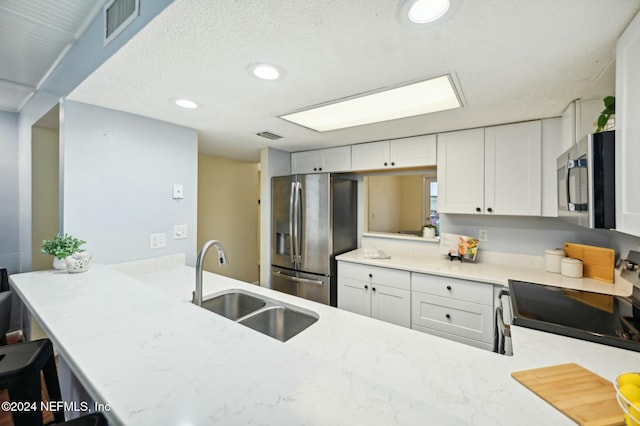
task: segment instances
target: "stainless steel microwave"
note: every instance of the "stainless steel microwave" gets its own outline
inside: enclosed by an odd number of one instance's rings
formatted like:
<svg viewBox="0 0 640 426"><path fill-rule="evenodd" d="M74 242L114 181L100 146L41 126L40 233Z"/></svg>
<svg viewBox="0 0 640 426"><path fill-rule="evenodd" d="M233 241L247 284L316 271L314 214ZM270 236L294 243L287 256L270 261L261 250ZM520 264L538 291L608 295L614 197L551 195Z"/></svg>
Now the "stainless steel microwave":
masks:
<svg viewBox="0 0 640 426"><path fill-rule="evenodd" d="M615 228L615 131L607 131L588 135L562 154L557 160L558 210L558 217L574 224L591 228Z"/></svg>

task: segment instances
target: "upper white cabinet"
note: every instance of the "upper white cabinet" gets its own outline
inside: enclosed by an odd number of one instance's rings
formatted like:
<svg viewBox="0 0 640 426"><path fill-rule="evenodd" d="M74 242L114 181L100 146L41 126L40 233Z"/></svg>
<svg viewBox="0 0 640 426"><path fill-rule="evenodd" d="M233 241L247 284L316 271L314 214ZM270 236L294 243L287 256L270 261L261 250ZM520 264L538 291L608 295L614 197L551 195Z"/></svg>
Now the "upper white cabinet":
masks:
<svg viewBox="0 0 640 426"><path fill-rule="evenodd" d="M407 168L412 167L435 166L437 161L436 150L436 135L428 135L394 140L360 144L352 146L352 170L374 170L392 168Z"/></svg>
<svg viewBox="0 0 640 426"><path fill-rule="evenodd" d="M342 146L339 147L308 151L298 152L291 154L291 164L292 174L304 174L322 172L342 172L351 170L351 146Z"/></svg>
<svg viewBox="0 0 640 426"><path fill-rule="evenodd" d="M616 230L633 235L640 236L640 199L638 187L640 180L640 127L638 119L640 115L640 15L637 15L619 39L617 45L616 82Z"/></svg>
<svg viewBox="0 0 640 426"><path fill-rule="evenodd" d="M466 213L509 215L533 215L537 216L541 214L541 169L542 133L540 120L500 126L446 133L438 135L438 193L439 211L446 213Z"/></svg>
<svg viewBox="0 0 640 426"><path fill-rule="evenodd" d="M588 134L594 132L597 126L597 119L604 107L603 99L588 99L586 100L577 100L569 104L562 116L562 144L560 152L564 152Z"/></svg>

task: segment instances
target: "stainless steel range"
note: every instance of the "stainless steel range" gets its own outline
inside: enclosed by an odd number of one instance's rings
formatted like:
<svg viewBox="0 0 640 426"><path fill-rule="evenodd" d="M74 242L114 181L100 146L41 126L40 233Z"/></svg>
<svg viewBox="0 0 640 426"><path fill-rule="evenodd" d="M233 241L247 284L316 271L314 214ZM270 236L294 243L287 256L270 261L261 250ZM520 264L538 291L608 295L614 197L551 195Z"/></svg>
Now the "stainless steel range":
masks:
<svg viewBox="0 0 640 426"><path fill-rule="evenodd" d="M530 328L640 352L640 287L634 286L634 294L629 297L616 296L544 285L514 280L509 280L510 295L513 309L513 325ZM622 276L634 283L640 283L640 274L637 263L628 260L623 267ZM627 259L640 260L640 253L634 252Z"/></svg>

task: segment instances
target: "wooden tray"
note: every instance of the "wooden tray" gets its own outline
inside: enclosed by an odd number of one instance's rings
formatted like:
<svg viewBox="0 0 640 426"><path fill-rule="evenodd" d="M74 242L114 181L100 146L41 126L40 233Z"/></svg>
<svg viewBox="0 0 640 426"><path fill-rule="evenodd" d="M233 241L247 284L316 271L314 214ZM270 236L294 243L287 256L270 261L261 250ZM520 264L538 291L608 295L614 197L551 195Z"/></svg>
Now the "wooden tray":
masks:
<svg viewBox="0 0 640 426"><path fill-rule="evenodd" d="M564 248L565 252L568 257L579 259L583 261L583 276L592 278L612 283L614 282L615 254L614 249L591 246L572 243L565 243Z"/></svg>
<svg viewBox="0 0 640 426"><path fill-rule="evenodd" d="M624 414L617 402L615 389L612 383L577 364L570 363L516 372L510 374L513 378L580 425L587 426L611 426L624 425Z"/></svg>

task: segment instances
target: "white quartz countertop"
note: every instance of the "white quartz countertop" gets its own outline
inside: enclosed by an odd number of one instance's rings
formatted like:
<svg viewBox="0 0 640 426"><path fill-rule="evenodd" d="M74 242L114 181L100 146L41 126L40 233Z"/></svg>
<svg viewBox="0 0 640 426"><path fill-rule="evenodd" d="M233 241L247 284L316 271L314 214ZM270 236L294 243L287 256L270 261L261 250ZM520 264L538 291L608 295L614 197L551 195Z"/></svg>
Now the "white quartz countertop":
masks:
<svg viewBox="0 0 640 426"><path fill-rule="evenodd" d="M615 271L615 283L610 283L590 278L576 278L566 277L558 273L550 273L544 269L542 257L532 256L501 254L491 254L491 261L481 261L475 262L451 260L437 252L429 253L386 252L392 257L388 259L373 259L365 258L365 249L358 249L338 256L337 260L410 271L489 283L507 286L510 279L600 293L618 295L628 297L632 291L632 284L619 276L619 271Z"/></svg>
<svg viewBox="0 0 640 426"><path fill-rule="evenodd" d="M116 267L96 266L84 274L49 271L12 275L13 286L45 330L74 373L97 402L109 404L111 411L106 413L113 424L140 425L208 425L212 424L319 425L569 425L573 422L511 378L510 372L574 361L610 380L623 371L638 370L640 353L516 327L512 327L514 356L508 357L209 273L204 273L204 293L209 296L229 289L245 289L317 312L320 320L285 344L190 304L195 274L193 268L160 260Z"/></svg>

